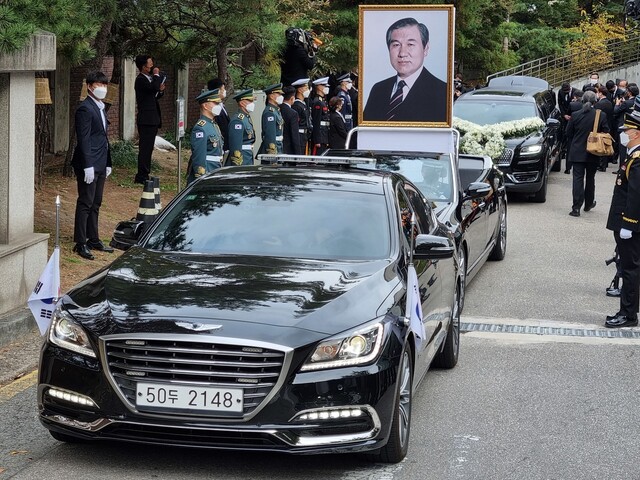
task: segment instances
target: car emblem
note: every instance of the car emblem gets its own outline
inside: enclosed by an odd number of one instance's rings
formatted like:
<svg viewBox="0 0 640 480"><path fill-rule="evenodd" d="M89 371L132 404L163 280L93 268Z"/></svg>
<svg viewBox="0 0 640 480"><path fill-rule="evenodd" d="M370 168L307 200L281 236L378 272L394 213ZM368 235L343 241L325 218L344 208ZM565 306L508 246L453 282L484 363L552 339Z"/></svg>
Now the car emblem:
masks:
<svg viewBox="0 0 640 480"><path fill-rule="evenodd" d="M213 331L222 329L223 325L209 325L196 323L186 322L175 322L176 325L187 329L200 332L205 331Z"/></svg>

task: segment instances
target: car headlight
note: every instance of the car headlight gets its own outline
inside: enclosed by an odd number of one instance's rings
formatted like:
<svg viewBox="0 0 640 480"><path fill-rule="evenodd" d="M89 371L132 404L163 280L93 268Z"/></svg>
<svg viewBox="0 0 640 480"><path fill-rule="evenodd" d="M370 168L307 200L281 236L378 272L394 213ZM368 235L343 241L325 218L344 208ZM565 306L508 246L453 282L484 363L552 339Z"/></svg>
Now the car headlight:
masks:
<svg viewBox="0 0 640 480"><path fill-rule="evenodd" d="M384 328L382 323L377 323L365 328L328 339L319 343L313 353L299 370L306 371L344 367L369 363L378 356L382 345Z"/></svg>
<svg viewBox="0 0 640 480"><path fill-rule="evenodd" d="M542 150L542 145L534 144L535 145L531 145L523 146L520 151L520 154L524 156L532 156L537 154L541 152Z"/></svg>
<svg viewBox="0 0 640 480"><path fill-rule="evenodd" d="M87 335L83 328L76 322L72 318L70 314L58 307L54 313L54 317L49 330L49 341L54 344L71 351L91 357L96 358L96 355L92 348Z"/></svg>

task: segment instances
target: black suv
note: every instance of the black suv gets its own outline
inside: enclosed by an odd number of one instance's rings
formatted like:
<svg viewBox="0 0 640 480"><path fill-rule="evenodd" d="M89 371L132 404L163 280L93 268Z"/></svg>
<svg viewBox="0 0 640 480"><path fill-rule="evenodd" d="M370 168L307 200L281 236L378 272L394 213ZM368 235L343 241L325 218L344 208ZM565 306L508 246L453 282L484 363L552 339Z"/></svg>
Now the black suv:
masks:
<svg viewBox="0 0 640 480"><path fill-rule="evenodd" d="M545 127L524 137L505 139L506 148L496 163L505 176L506 191L533 194L533 200L542 203L546 201L548 175L551 170L559 171L560 161L560 113L556 106L556 98L546 81L534 77L520 76L506 76L492 79L486 88L475 90L461 95L454 104L453 113L455 117L481 125L489 125L539 116L545 123Z"/></svg>

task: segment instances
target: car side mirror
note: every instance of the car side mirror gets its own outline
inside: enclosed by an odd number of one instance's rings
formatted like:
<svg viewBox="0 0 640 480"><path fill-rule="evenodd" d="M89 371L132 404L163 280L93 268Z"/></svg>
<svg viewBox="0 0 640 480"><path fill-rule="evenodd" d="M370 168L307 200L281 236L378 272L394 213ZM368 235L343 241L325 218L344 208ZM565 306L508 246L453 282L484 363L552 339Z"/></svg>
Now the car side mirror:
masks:
<svg viewBox="0 0 640 480"><path fill-rule="evenodd" d="M414 258L419 260L440 259L452 258L455 250L453 243L449 238L425 234L419 234L415 239Z"/></svg>
<svg viewBox="0 0 640 480"><path fill-rule="evenodd" d="M463 200L475 199L487 195L491 192L491 185L483 182L471 182L465 190Z"/></svg>
<svg viewBox="0 0 640 480"><path fill-rule="evenodd" d="M549 127L554 126L560 126L560 122L558 119L549 117L546 121L546 125Z"/></svg>
<svg viewBox="0 0 640 480"><path fill-rule="evenodd" d="M110 246L122 250L127 250L132 246L136 244L144 231L146 224L142 221L133 220L129 221L123 221L118 223L114 230Z"/></svg>

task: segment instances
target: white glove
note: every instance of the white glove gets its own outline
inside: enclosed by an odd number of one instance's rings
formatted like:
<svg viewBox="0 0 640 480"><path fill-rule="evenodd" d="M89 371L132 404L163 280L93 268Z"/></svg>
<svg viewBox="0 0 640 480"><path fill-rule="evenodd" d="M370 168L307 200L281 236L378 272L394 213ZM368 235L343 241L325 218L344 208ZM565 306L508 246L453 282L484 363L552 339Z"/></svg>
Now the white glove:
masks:
<svg viewBox="0 0 640 480"><path fill-rule="evenodd" d="M94 181L94 167L84 168L84 172L85 174L84 179L85 183L90 184Z"/></svg>
<svg viewBox="0 0 640 480"><path fill-rule="evenodd" d="M110 167L106 167L106 177L109 177L112 172L112 168Z"/></svg>
<svg viewBox="0 0 640 480"><path fill-rule="evenodd" d="M621 239L630 239L632 236L632 231L629 230L622 227L619 233Z"/></svg>

